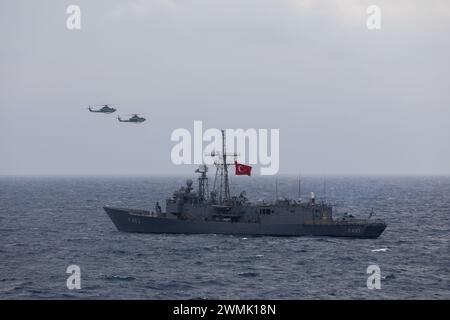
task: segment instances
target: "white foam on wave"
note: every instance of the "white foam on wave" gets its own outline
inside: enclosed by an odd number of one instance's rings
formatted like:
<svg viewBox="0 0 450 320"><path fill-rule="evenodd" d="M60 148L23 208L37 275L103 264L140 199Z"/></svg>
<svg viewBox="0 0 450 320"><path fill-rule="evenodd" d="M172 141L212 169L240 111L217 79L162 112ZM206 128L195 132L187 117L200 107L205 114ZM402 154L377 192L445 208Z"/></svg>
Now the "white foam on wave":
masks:
<svg viewBox="0 0 450 320"><path fill-rule="evenodd" d="M370 250L373 252L386 252L391 250L388 248L378 248L380 249L376 249Z"/></svg>

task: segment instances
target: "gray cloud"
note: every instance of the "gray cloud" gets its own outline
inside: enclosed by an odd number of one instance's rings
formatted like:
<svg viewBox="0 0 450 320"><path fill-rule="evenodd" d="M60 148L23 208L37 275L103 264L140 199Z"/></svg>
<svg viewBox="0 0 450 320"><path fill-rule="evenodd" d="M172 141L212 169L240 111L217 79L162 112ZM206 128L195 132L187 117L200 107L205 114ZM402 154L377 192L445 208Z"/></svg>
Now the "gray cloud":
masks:
<svg viewBox="0 0 450 320"><path fill-rule="evenodd" d="M72 1L35 1L1 1L0 36L2 40L0 63L0 174L104 174L187 173L193 168L173 166L170 161L170 133L177 128L192 128L194 120L203 120L205 126L222 128L281 128L281 172L376 174L450 174L450 150L448 140L450 133L449 54L450 6L447 1L315 1L274 0L218 1L194 0L122 1L116 0L76 1L82 8L82 31L70 32L65 27L65 9ZM87 114L87 104L116 103L122 113L149 112L149 122L139 126L120 125L112 116ZM382 31L368 31L365 26L366 9L369 4L379 4L382 9Z"/></svg>

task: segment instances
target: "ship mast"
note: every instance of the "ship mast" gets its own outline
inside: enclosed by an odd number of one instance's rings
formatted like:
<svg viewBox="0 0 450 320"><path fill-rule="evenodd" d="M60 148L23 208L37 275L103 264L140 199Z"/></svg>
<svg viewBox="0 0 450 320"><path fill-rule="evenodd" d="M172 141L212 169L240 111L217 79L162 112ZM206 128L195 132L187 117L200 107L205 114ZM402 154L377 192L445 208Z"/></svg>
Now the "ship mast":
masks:
<svg viewBox="0 0 450 320"><path fill-rule="evenodd" d="M218 159L214 163L216 167L216 175L214 183L214 191L216 191L217 181L220 178L220 182L218 196L218 203L223 204L231 200L230 191L228 171L228 165L234 165L234 163L227 163L227 157L230 156L235 157L238 155L235 153L231 154L227 154L226 149L226 137L225 130L221 130L222 138L222 150L221 154L213 152L211 155L214 156L218 156Z"/></svg>
<svg viewBox="0 0 450 320"><path fill-rule="evenodd" d="M199 166L199 167L195 172L200 174L199 178L198 179L198 194L201 201L209 200L208 199L208 190L209 186L208 179L206 174L208 171L208 167L204 164Z"/></svg>
<svg viewBox="0 0 450 320"><path fill-rule="evenodd" d="M224 199L222 200L230 200L230 190L229 185L228 170L228 166L226 158L227 157L226 150L226 139L225 132L226 131L222 130L222 139L223 143L222 144L223 162L224 186Z"/></svg>

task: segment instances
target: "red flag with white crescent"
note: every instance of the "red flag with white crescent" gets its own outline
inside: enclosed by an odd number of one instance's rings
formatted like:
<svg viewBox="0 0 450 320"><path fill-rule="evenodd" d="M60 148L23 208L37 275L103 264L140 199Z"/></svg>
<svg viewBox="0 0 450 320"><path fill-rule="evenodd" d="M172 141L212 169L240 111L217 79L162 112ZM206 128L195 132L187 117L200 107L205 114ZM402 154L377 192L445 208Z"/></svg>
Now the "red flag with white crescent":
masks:
<svg viewBox="0 0 450 320"><path fill-rule="evenodd" d="M251 176L252 167L247 165L241 164L239 164L236 160L235 162L235 174L238 175L246 175Z"/></svg>

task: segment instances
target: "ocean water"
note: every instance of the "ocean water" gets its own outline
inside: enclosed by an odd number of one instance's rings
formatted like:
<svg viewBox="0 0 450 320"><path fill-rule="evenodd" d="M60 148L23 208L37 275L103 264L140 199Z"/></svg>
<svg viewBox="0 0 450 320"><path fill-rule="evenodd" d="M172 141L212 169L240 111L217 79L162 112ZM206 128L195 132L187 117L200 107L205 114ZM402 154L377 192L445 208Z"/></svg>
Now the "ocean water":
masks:
<svg viewBox="0 0 450 320"><path fill-rule="evenodd" d="M450 299L450 177L328 177L324 193L322 177L303 177L302 189L305 195L314 190L318 199L325 197L336 205L337 215L347 212L365 218L373 207L376 217L386 219L388 227L379 239L347 239L320 237L300 237L294 238L229 236L225 235L171 235L129 234L118 232L103 210L102 205L115 205L152 209L156 201L162 201L181 185L186 177L0 177L0 299L341 299L408 299L413 298ZM232 190L237 194L245 189L250 199L274 199L274 178L233 178ZM74 263L81 268L81 290L68 291L66 268ZM367 267L374 264L381 268L381 290L367 290ZM297 196L297 181L295 177L279 177L279 196Z"/></svg>

